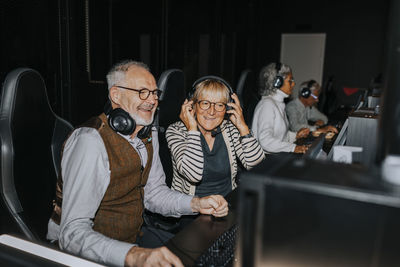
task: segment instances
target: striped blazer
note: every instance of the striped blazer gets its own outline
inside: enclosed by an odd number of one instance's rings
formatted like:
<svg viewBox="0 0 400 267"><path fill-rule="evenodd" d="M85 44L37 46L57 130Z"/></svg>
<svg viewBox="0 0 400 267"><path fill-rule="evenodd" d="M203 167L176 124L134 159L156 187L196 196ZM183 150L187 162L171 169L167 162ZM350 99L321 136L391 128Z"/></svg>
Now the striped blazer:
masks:
<svg viewBox="0 0 400 267"><path fill-rule="evenodd" d="M179 121L170 125L166 132L166 137L171 154L173 169L172 189L191 195L195 194L196 185L201 181L203 173L204 157L201 144L200 131L188 131L183 122ZM263 160L265 156L263 150L255 137L241 138L238 129L229 121L225 120L221 126L223 138L227 147L230 164L231 172L232 190L237 187L236 177L238 168L237 163L237 157L246 169L250 169L255 166Z"/></svg>

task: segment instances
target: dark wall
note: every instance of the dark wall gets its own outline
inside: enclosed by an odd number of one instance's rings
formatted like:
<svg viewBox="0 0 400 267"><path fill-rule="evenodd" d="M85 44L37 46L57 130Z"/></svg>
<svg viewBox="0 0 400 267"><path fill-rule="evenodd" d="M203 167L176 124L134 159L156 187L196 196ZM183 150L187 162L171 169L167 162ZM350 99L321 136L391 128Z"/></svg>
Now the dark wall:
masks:
<svg viewBox="0 0 400 267"><path fill-rule="evenodd" d="M258 48L260 52L257 63L258 68L269 61L278 59L280 51L280 33L326 33L326 41L324 67L323 81L334 75L335 88L339 93L343 87L368 87L370 80L382 71L385 37L387 25L388 1L352 1L294 1L275 3L268 1L260 1L259 13L260 23L262 30L258 31L259 37Z"/></svg>
<svg viewBox="0 0 400 267"><path fill-rule="evenodd" d="M59 41L57 28L58 22L57 2L52 0L42 1L37 0L27 1L0 1L0 80L3 81L8 72L19 67L28 67L36 69L45 77L48 90L48 94L51 100L51 104L58 110L60 101L59 74L60 57L58 53Z"/></svg>
<svg viewBox="0 0 400 267"><path fill-rule="evenodd" d="M368 87L370 80L383 70L389 1L370 1L350 0L345 2L324 0L316 1L210 0L197 1L167 0L132 1L116 0L51 0L37 1L10 0L0 2L1 7L0 78L4 79L6 73L19 66L28 66L36 69L45 77L51 103L56 112L76 125L101 111L107 95L105 75L112 63L125 58L132 58L149 64L156 78L166 69L179 68L184 70L187 89L197 77L208 74L220 75L235 86L242 70L250 68L258 72L262 66L279 59L281 33L327 33L323 79L333 76L335 89L340 92L343 87Z"/></svg>

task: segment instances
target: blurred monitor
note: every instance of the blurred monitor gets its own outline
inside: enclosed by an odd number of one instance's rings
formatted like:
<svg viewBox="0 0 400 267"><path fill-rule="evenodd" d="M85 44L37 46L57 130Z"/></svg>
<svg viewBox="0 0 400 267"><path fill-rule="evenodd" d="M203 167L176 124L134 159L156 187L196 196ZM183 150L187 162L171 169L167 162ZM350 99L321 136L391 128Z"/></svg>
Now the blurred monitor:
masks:
<svg viewBox="0 0 400 267"><path fill-rule="evenodd" d="M345 122L341 128L329 152L327 157L328 159L332 159L333 157L333 147L338 145L342 146L346 144L347 136L348 124L349 122L348 117Z"/></svg>
<svg viewBox="0 0 400 267"><path fill-rule="evenodd" d="M325 133L322 133L315 139L304 155L304 157L312 159L317 159L322 158L325 153L322 149L323 149L323 145L325 140Z"/></svg>
<svg viewBox="0 0 400 267"><path fill-rule="evenodd" d="M271 172L262 164L251 171L243 174L239 190L239 225L238 262L235 266L322 266L326 267L347 266L357 267L372 266L398 266L400 262L400 255L397 250L400 237L400 199L380 185L376 178L351 166L323 161L312 161L304 159L283 159L281 167Z"/></svg>

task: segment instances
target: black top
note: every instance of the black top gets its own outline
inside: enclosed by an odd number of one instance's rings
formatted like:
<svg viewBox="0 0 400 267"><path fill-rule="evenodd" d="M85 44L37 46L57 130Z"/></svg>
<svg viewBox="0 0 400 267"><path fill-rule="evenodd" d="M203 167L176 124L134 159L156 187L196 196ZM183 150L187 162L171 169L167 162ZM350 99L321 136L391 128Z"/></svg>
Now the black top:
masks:
<svg viewBox="0 0 400 267"><path fill-rule="evenodd" d="M232 191L231 173L230 164L227 148L223 138L223 134L217 134L215 138L213 149L210 151L209 147L203 135L201 133L201 143L204 156L204 163L203 176L202 180L196 187L195 195L200 197L207 196L213 194L219 194L225 196Z"/></svg>

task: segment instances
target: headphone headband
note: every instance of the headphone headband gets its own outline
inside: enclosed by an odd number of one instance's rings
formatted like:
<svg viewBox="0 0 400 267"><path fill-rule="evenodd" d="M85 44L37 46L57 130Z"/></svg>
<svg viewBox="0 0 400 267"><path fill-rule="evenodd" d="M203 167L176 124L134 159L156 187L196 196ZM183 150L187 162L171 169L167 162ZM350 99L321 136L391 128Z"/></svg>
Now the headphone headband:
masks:
<svg viewBox="0 0 400 267"><path fill-rule="evenodd" d="M284 83L284 79L279 73L280 69L281 71L282 63L278 62L276 64L275 62L276 75L273 81L273 87L278 89L282 87Z"/></svg>
<svg viewBox="0 0 400 267"><path fill-rule="evenodd" d="M223 84L228 88L230 94L234 93L232 87L230 86L228 82L221 78L217 76L212 75L208 75L203 77L202 77L195 81L192 86L193 92L193 94L196 89L196 86L202 82L208 80L215 80L222 83Z"/></svg>
<svg viewBox="0 0 400 267"><path fill-rule="evenodd" d="M221 83L227 87L229 91L229 95L232 95L234 92L232 88L227 81L217 76L209 75L207 75L196 80L193 84L191 89L188 93L187 97L188 99L192 99L196 90L197 85L204 81L209 80L215 80Z"/></svg>
<svg viewBox="0 0 400 267"><path fill-rule="evenodd" d="M279 71L281 70L282 64L281 62L277 62L275 65L275 67L277 74L275 75L279 75Z"/></svg>
<svg viewBox="0 0 400 267"><path fill-rule="evenodd" d="M312 87L315 82L316 84L316 81L314 80L310 80L307 84L307 89L308 87L311 91L311 87Z"/></svg>

